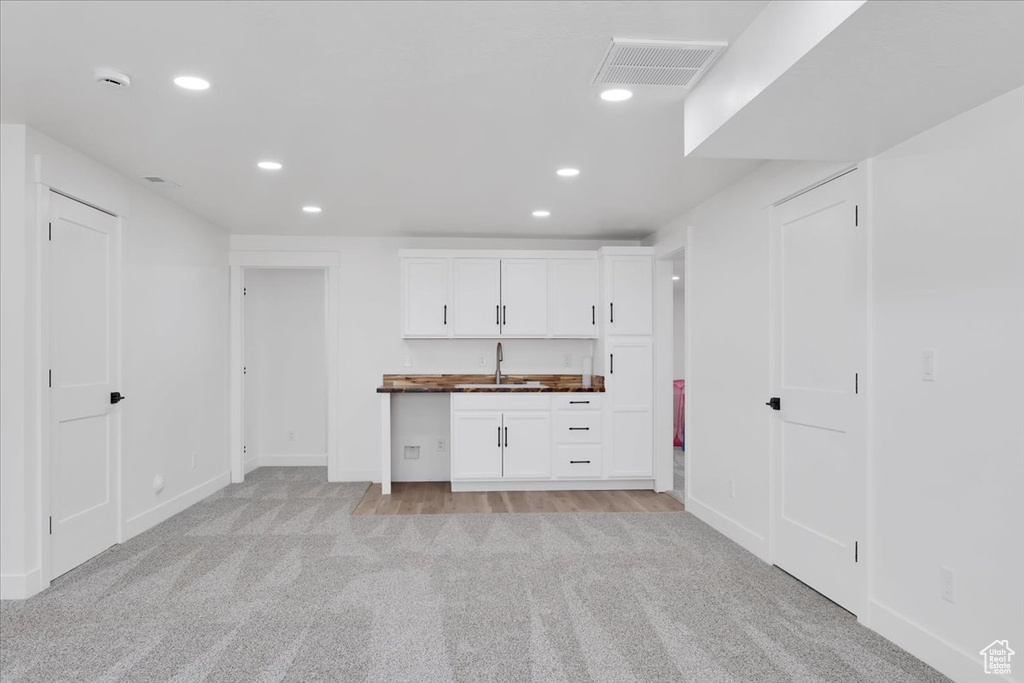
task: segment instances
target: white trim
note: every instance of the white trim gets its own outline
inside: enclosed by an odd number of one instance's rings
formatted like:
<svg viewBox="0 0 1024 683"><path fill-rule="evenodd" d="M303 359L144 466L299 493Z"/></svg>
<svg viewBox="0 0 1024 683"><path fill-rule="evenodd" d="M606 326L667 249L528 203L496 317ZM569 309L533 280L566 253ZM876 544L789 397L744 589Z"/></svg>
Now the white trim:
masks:
<svg viewBox="0 0 1024 683"><path fill-rule="evenodd" d="M327 251L230 251L229 256L229 266L268 268L318 268L337 267L340 263L340 257L337 252Z"/></svg>
<svg viewBox="0 0 1024 683"><path fill-rule="evenodd" d="M398 249L398 258L472 258L513 259L525 258L542 259L569 259L596 260L598 254L597 249L589 250L525 250L503 249Z"/></svg>
<svg viewBox="0 0 1024 683"><path fill-rule="evenodd" d="M268 454L266 455L258 455L251 459L256 462L255 467L276 467L285 466L308 467L324 467L328 465L328 454L300 454L296 455L280 454Z"/></svg>
<svg viewBox="0 0 1024 683"><path fill-rule="evenodd" d="M342 469L337 472L337 478L329 480L333 483L366 482L379 482L380 476L379 468L351 468L347 469Z"/></svg>
<svg viewBox="0 0 1024 683"><path fill-rule="evenodd" d="M29 598L39 592L45 587L41 585L41 570L37 568L25 574L10 574L0 575L0 600L17 600Z"/></svg>
<svg viewBox="0 0 1024 683"><path fill-rule="evenodd" d="M232 482L239 483L244 480L244 474L248 472L243 463L245 456L243 452L244 440L244 380L242 368L244 361L243 335L244 325L244 306L243 299L244 277L243 269L239 266L231 266L229 280L229 326L230 344L229 393L230 469Z"/></svg>
<svg viewBox="0 0 1024 683"><path fill-rule="evenodd" d="M762 560L770 563L769 545L765 537L749 529L733 519L709 506L692 496L687 485L688 490L685 503L687 511ZM687 480L691 479L687 475Z"/></svg>
<svg viewBox="0 0 1024 683"><path fill-rule="evenodd" d="M980 656L965 652L922 626L875 600L868 600L868 619L859 621L869 628L955 681L973 681L983 678L995 681L1015 681L1012 676L985 676Z"/></svg>
<svg viewBox="0 0 1024 683"><path fill-rule="evenodd" d="M230 472L223 472L215 477L192 488L140 514L128 519L126 525L127 537L131 538L146 531L201 501L231 483Z"/></svg>
<svg viewBox="0 0 1024 683"><path fill-rule="evenodd" d="M382 495L390 495L392 487L391 438L391 412L392 402L390 393L380 393L379 408L379 447L380 469L378 473L382 484Z"/></svg>
<svg viewBox="0 0 1024 683"><path fill-rule="evenodd" d="M243 466L243 470L244 474L248 474L252 471L258 468L260 465L258 457L254 456L244 458ZM236 483L233 478L231 482Z"/></svg>
<svg viewBox="0 0 1024 683"><path fill-rule="evenodd" d="M654 490L654 479L632 480L615 479L611 480L562 480L518 481L501 479L492 481L451 481L452 492L516 491L564 491L587 490Z"/></svg>
<svg viewBox="0 0 1024 683"><path fill-rule="evenodd" d="M682 254L686 259L688 252L687 248L688 237L676 249L659 253L655 257L653 354L654 352L654 431L653 442L655 479L658 491L670 491L674 485L674 449L672 440L658 436L672 433L674 424L674 399L672 385L665 378L674 379L673 365L675 348L674 329L674 289L672 281L672 262ZM689 338L685 342L686 356L684 369L689 369ZM688 295L688 286L684 292L684 316L689 310L685 300ZM689 336L690 326L685 324L684 335ZM688 277L688 268L684 267L684 277Z"/></svg>

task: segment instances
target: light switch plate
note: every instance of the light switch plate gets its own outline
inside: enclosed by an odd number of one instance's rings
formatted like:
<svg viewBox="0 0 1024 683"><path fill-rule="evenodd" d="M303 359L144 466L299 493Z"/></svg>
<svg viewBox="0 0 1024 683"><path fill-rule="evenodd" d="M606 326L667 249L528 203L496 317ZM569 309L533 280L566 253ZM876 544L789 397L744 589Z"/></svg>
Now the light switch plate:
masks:
<svg viewBox="0 0 1024 683"><path fill-rule="evenodd" d="M921 357L922 359L922 380L932 382L937 381L937 352L933 349L923 349Z"/></svg>
<svg viewBox="0 0 1024 683"><path fill-rule="evenodd" d="M403 357L403 363L404 367L412 367L412 357L411 353L405 353Z"/></svg>

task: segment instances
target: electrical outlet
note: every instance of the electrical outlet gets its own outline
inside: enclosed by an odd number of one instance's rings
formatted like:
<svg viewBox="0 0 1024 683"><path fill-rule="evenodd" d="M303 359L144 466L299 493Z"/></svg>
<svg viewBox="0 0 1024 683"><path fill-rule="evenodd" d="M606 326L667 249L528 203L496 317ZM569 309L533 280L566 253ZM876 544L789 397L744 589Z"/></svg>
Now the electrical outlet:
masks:
<svg viewBox="0 0 1024 683"><path fill-rule="evenodd" d="M197 463L197 455L194 451L191 455L191 469L196 469Z"/></svg>
<svg viewBox="0 0 1024 683"><path fill-rule="evenodd" d="M735 498L735 486L734 479L729 479L729 492L730 498Z"/></svg>
<svg viewBox="0 0 1024 683"><path fill-rule="evenodd" d="M412 353L405 353L403 356L403 367L412 367Z"/></svg>
<svg viewBox="0 0 1024 683"><path fill-rule="evenodd" d="M572 354L566 353L563 358L563 367L567 368L571 368L573 364Z"/></svg>
<svg viewBox="0 0 1024 683"><path fill-rule="evenodd" d="M436 443L436 452L444 452L446 443L446 439L438 439Z"/></svg>
<svg viewBox="0 0 1024 683"><path fill-rule="evenodd" d="M932 382L937 381L937 352L933 349L922 349L922 380Z"/></svg>
<svg viewBox="0 0 1024 683"><path fill-rule="evenodd" d="M420 446L404 446L403 457L408 460L418 460L420 456Z"/></svg>
<svg viewBox="0 0 1024 683"><path fill-rule="evenodd" d="M942 599L950 603L954 603L954 589L953 585L954 573L952 569L945 566L940 566L940 595Z"/></svg>
<svg viewBox="0 0 1024 683"><path fill-rule="evenodd" d="M155 493L159 494L163 491L165 483L164 482L164 478L159 474L154 477L153 486Z"/></svg>
<svg viewBox="0 0 1024 683"><path fill-rule="evenodd" d="M478 365L481 367L486 367L487 363L487 356L482 354L478 356Z"/></svg>
<svg viewBox="0 0 1024 683"><path fill-rule="evenodd" d="M290 442L294 442L296 437L296 432L293 430L289 430L287 433L287 440Z"/></svg>

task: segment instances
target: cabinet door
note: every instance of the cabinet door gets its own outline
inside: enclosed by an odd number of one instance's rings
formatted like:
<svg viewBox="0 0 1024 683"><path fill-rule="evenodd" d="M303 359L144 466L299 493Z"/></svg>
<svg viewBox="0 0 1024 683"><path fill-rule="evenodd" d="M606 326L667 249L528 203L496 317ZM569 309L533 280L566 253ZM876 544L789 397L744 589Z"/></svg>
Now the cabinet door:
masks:
<svg viewBox="0 0 1024 683"><path fill-rule="evenodd" d="M547 335L548 315L548 294L547 261L543 259L501 259L501 301L502 335L532 337L543 337Z"/></svg>
<svg viewBox="0 0 1024 683"><path fill-rule="evenodd" d="M611 439L609 476L614 477L653 477L653 466L652 418L653 414L653 361L652 346L649 339L627 339L609 339L607 364L606 385L609 402Z"/></svg>
<svg viewBox="0 0 1024 683"><path fill-rule="evenodd" d="M452 313L449 301L449 280L450 260L445 258L403 258L401 265L401 272L403 332L403 337L450 337Z"/></svg>
<svg viewBox="0 0 1024 683"><path fill-rule="evenodd" d="M550 334L556 337L591 338L597 337L597 261L588 259L554 259L549 262L549 288Z"/></svg>
<svg viewBox="0 0 1024 683"><path fill-rule="evenodd" d="M648 256L612 256L605 259L606 299L603 312L609 335L651 335L653 330L653 259Z"/></svg>
<svg viewBox="0 0 1024 683"><path fill-rule="evenodd" d="M500 412L473 411L469 412L452 412L451 454L452 480L491 480L500 479L502 475L502 446L504 437Z"/></svg>
<svg viewBox="0 0 1024 683"><path fill-rule="evenodd" d="M453 265L454 337L497 337L500 333L500 291L501 276L500 259L468 259L454 258Z"/></svg>
<svg viewBox="0 0 1024 683"><path fill-rule="evenodd" d="M503 478L508 479L547 479L551 477L551 419L550 412L517 411L503 413L503 430L502 435L504 451Z"/></svg>

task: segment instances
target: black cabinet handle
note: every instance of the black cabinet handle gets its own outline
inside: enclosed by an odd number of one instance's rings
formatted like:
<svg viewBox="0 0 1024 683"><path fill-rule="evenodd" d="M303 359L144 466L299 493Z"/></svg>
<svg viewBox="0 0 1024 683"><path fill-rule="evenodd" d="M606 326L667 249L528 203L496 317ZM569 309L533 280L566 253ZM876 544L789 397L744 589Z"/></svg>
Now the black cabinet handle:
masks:
<svg viewBox="0 0 1024 683"><path fill-rule="evenodd" d="M571 431L589 431L590 427L569 427L568 429Z"/></svg>
<svg viewBox="0 0 1024 683"><path fill-rule="evenodd" d="M610 302L610 323L614 323L614 304Z"/></svg>
<svg viewBox="0 0 1024 683"><path fill-rule="evenodd" d="M572 400L568 403L573 404L590 404L591 401L587 400Z"/></svg>
<svg viewBox="0 0 1024 683"><path fill-rule="evenodd" d="M496 305L496 325L500 325L500 305Z"/></svg>
<svg viewBox="0 0 1024 683"><path fill-rule="evenodd" d="M774 410L777 411L781 410L781 399L778 397L772 397L769 401L764 404L770 407Z"/></svg>
<svg viewBox="0 0 1024 683"><path fill-rule="evenodd" d="M614 354L610 354L610 374L614 374Z"/></svg>
<svg viewBox="0 0 1024 683"><path fill-rule="evenodd" d="M592 305L592 325L596 325L596 306Z"/></svg>
<svg viewBox="0 0 1024 683"><path fill-rule="evenodd" d="M502 325L506 325L507 324L506 315L506 306L502 304Z"/></svg>
<svg viewBox="0 0 1024 683"><path fill-rule="evenodd" d="M505 435L505 440L504 445L507 449L508 445L508 429L506 426L504 429Z"/></svg>
<svg viewBox="0 0 1024 683"><path fill-rule="evenodd" d="M589 464L592 462L589 460L569 460L570 464Z"/></svg>
<svg viewBox="0 0 1024 683"><path fill-rule="evenodd" d="M119 392L110 392L110 404L116 404L125 399L126 397Z"/></svg>
<svg viewBox="0 0 1024 683"><path fill-rule="evenodd" d="M502 445L501 434L502 429L500 425L497 427L498 435L498 441L497 445L500 449Z"/></svg>
<svg viewBox="0 0 1024 683"><path fill-rule="evenodd" d="M443 324L447 326L447 305L444 305L443 316Z"/></svg>

